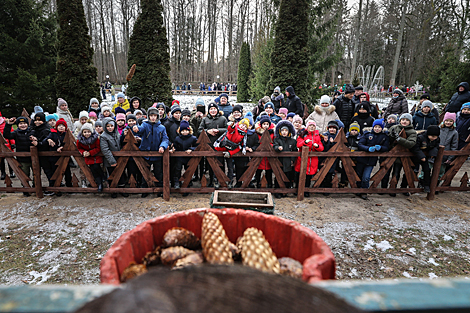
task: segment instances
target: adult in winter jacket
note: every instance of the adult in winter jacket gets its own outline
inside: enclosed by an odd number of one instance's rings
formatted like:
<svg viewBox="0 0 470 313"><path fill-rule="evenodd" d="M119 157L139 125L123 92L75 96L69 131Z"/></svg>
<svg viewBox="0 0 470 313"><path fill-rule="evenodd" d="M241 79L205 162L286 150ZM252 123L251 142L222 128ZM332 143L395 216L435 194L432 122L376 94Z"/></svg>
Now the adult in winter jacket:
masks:
<svg viewBox="0 0 470 313"><path fill-rule="evenodd" d="M349 129L350 124L353 117L354 116L355 106L351 99L353 97L355 90L349 86L346 86L345 93L337 98L333 104L335 107L340 120L343 122L345 129Z"/></svg>
<svg viewBox="0 0 470 313"><path fill-rule="evenodd" d="M74 128L73 119L73 117L70 111L69 111L67 102L63 99L62 98L58 98L58 103L56 113L58 115L59 119L63 119L66 121L67 125L67 129L70 129L73 133Z"/></svg>
<svg viewBox="0 0 470 313"><path fill-rule="evenodd" d="M266 103L270 102L270 100L269 96L265 96L259 100L257 105L252 109L253 119L256 120L259 115L264 111L264 107Z"/></svg>
<svg viewBox="0 0 470 313"><path fill-rule="evenodd" d="M421 111L423 102L427 100L431 101L430 100L430 95L426 93L424 93L424 94L420 96L420 99L418 103L414 105L410 112L413 117L417 112ZM434 105L431 111L435 117L437 122L438 121L440 120L439 112L438 110Z"/></svg>
<svg viewBox="0 0 470 313"><path fill-rule="evenodd" d="M167 120L164 125L165 129L166 127L166 132L171 143L174 143L175 140L178 135L177 131L180 126L182 111L179 105L173 105L171 109L171 117L167 119Z"/></svg>
<svg viewBox="0 0 470 313"><path fill-rule="evenodd" d="M300 99L295 93L294 89L292 86L288 86L285 91L287 96L286 105L287 108L289 113L292 112L302 117L303 117L304 113L304 108L302 103Z"/></svg>
<svg viewBox="0 0 470 313"><path fill-rule="evenodd" d="M394 114L398 116L409 112L408 107L408 103L406 98L403 93L400 89L395 89L393 92L391 100L383 113L383 116L386 120L390 114Z"/></svg>
<svg viewBox="0 0 470 313"><path fill-rule="evenodd" d="M140 98L138 97L134 97L129 101L130 105L129 109L126 110L126 115L129 114L134 114L135 110L139 110L142 111L143 115L147 115L146 110L142 108L142 102Z"/></svg>
<svg viewBox="0 0 470 313"><path fill-rule="evenodd" d="M371 128L374 121L374 119L371 115L370 103L366 101L362 101L364 102L359 103L357 109L357 113L355 113L353 118L351 119L351 123L356 122L359 124L360 128L360 132L362 135L364 128Z"/></svg>
<svg viewBox="0 0 470 313"><path fill-rule="evenodd" d="M286 107L286 102L284 98L284 94L280 92L282 91L278 85L274 90L273 94L271 96L271 101L274 105L276 114L277 113L279 113L279 109L285 107Z"/></svg>
<svg viewBox="0 0 470 313"><path fill-rule="evenodd" d="M321 133L327 131L327 126L329 122L340 118L336 112L336 107L330 103L330 97L326 95L323 95L320 100L320 105L316 105L313 112L309 115L305 122L314 121L316 125L316 129Z"/></svg>
<svg viewBox="0 0 470 313"><path fill-rule="evenodd" d="M231 106L228 100L228 96L226 93L222 93L220 96L220 102L219 107L218 105L220 111L222 111L225 118L228 119L228 118L232 112L232 104Z"/></svg>
<svg viewBox="0 0 470 313"><path fill-rule="evenodd" d="M462 82L458 85L457 90L457 92L452 96L449 102L445 108L445 112L451 112L455 113L459 111L464 103L470 102L470 98L469 83L467 82Z"/></svg>
<svg viewBox="0 0 470 313"><path fill-rule="evenodd" d="M357 86L353 89L355 89L354 95L352 99L351 99L354 104L357 105L361 102L362 102L360 98L360 97L363 92L363 87L361 86Z"/></svg>
<svg viewBox="0 0 470 313"><path fill-rule="evenodd" d="M128 99L127 100L123 92L119 92L117 95L117 102L113 105L112 110L113 113L116 113L115 110L118 107L122 108L124 111L124 112L131 107L130 106Z"/></svg>
<svg viewBox="0 0 470 313"><path fill-rule="evenodd" d="M458 150L460 150L468 144L466 141L467 139L470 135L470 102L463 104L460 112L456 120L456 129L459 135L459 137Z"/></svg>
<svg viewBox="0 0 470 313"><path fill-rule="evenodd" d="M423 102L421 106L421 110L415 113L413 117L413 125L415 130L427 130L430 125L437 125L438 121L432 112L433 106L433 104L428 100L427 100Z"/></svg>
<svg viewBox="0 0 470 313"><path fill-rule="evenodd" d="M200 134L204 130L205 130L209 138L212 146L216 140L227 131L227 120L219 110L216 103L213 102L208 105L209 112L207 116L203 118L198 130Z"/></svg>

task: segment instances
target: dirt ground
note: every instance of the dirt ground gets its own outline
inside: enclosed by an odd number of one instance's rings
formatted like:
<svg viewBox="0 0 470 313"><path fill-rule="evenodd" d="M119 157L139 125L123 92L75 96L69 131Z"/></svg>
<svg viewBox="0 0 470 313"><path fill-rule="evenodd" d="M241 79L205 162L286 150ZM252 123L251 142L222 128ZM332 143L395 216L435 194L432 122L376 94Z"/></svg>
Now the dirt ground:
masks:
<svg viewBox="0 0 470 313"><path fill-rule="evenodd" d="M371 195L370 200L365 201L352 195L314 195L299 203L293 196L276 200L275 215L297 221L318 233L332 249L337 261L337 278L341 280L396 278L433 278L449 276L461 276L470 277L470 198L468 192L447 192L437 195L435 201L427 201L424 193L414 194L409 197L402 195L393 198L388 195ZM191 195L184 197L172 194L171 201L167 202L155 195L145 198L135 195L113 199L109 195L75 194L39 199L18 194L0 194L0 284L12 285L53 283L66 284L99 284L99 262L107 250L121 234L142 222L157 216L188 209L209 207L210 195ZM462 172L457 175L456 182L460 179Z"/></svg>

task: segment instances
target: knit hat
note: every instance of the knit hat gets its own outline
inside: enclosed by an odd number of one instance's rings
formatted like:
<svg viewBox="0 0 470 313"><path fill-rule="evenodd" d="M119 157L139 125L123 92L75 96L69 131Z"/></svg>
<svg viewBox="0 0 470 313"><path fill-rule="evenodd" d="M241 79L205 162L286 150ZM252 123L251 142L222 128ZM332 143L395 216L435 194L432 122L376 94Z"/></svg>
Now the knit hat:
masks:
<svg viewBox="0 0 470 313"><path fill-rule="evenodd" d="M252 126L254 124L253 115L251 111L250 111L246 113L244 118L248 119L250 126Z"/></svg>
<svg viewBox="0 0 470 313"><path fill-rule="evenodd" d="M158 118L159 112L158 114L158 109L153 107L151 107L147 109L147 115L149 116L153 114L157 115Z"/></svg>
<svg viewBox="0 0 470 313"><path fill-rule="evenodd" d="M98 121L100 120L97 121L96 120L94 124L95 128L99 126L99 127L103 127L102 121Z"/></svg>
<svg viewBox="0 0 470 313"><path fill-rule="evenodd" d="M86 117L88 120L89 116L87 111L81 111L79 114L79 119L83 118L81 117Z"/></svg>
<svg viewBox="0 0 470 313"><path fill-rule="evenodd" d="M126 122L131 119L136 121L137 120L136 115L132 114L130 114L126 116Z"/></svg>
<svg viewBox="0 0 470 313"><path fill-rule="evenodd" d="M369 114L370 112L370 102L366 101L362 101L364 102L360 102L357 107L357 111L361 110L359 109L365 109Z"/></svg>
<svg viewBox="0 0 470 313"><path fill-rule="evenodd" d="M126 115L122 113L118 113L117 115L116 113L116 121L121 120L127 121L126 120Z"/></svg>
<svg viewBox="0 0 470 313"><path fill-rule="evenodd" d="M287 126L283 126L279 129L282 131L283 130L288 130L289 132L289 127Z"/></svg>
<svg viewBox="0 0 470 313"><path fill-rule="evenodd" d="M202 98L198 98L196 101L195 105L198 106L205 106L205 103L203 99Z"/></svg>
<svg viewBox="0 0 470 313"><path fill-rule="evenodd" d="M270 102L270 97L268 96L266 96L262 98L261 101L263 104L267 104L265 103Z"/></svg>
<svg viewBox="0 0 470 313"><path fill-rule="evenodd" d="M134 110L134 115L136 116L138 114L142 114L144 113L140 110Z"/></svg>
<svg viewBox="0 0 470 313"><path fill-rule="evenodd" d="M267 102L264 107L265 111L267 109L265 108L271 107L274 111L275 108L273 103L271 102Z"/></svg>
<svg viewBox="0 0 470 313"><path fill-rule="evenodd" d="M105 105L106 106L102 106L101 108L101 112L103 115L105 111L110 111L111 113L111 108L109 106Z"/></svg>
<svg viewBox="0 0 470 313"><path fill-rule="evenodd" d="M18 125L19 125L19 123L23 122L29 124L29 122L27 118L23 116L21 116L17 118L15 123Z"/></svg>
<svg viewBox="0 0 470 313"><path fill-rule="evenodd" d="M186 130L190 131L190 126L188 122L184 120L182 120L179 127L179 132L184 131L182 130Z"/></svg>
<svg viewBox="0 0 470 313"><path fill-rule="evenodd" d="M300 121L301 125L303 122L302 118L298 115L295 115L293 118L293 123L292 121L293 125L296 121Z"/></svg>
<svg viewBox="0 0 470 313"><path fill-rule="evenodd" d="M461 108L460 110L463 110L465 108L470 109L470 102L466 102L468 103L464 103Z"/></svg>
<svg viewBox="0 0 470 313"><path fill-rule="evenodd" d="M92 103L96 103L99 104L99 102L97 98L91 98L89 103L90 107Z"/></svg>
<svg viewBox="0 0 470 313"><path fill-rule="evenodd" d="M242 118L244 119L240 120L238 124L240 125L243 124L248 128L250 127L250 121L246 118Z"/></svg>
<svg viewBox="0 0 470 313"><path fill-rule="evenodd" d="M311 120L309 120L306 125L306 128L310 127L308 126L310 125L314 125L316 128L316 125L315 121Z"/></svg>
<svg viewBox="0 0 470 313"><path fill-rule="evenodd" d="M356 92L355 91L354 87L351 85L346 85L346 87L344 93L344 94L348 94Z"/></svg>
<svg viewBox="0 0 470 313"><path fill-rule="evenodd" d="M88 113L90 119L92 117L97 117L96 113L92 111Z"/></svg>
<svg viewBox="0 0 470 313"><path fill-rule="evenodd" d="M219 97L220 98L225 97L228 101L228 95L226 93L222 93Z"/></svg>
<svg viewBox="0 0 470 313"><path fill-rule="evenodd" d="M179 107L180 103L179 101L175 99L175 100L172 101L171 107L175 106L173 105L178 105Z"/></svg>
<svg viewBox="0 0 470 313"><path fill-rule="evenodd" d="M175 113L179 111L180 112L182 111L179 105L173 105L171 109L171 114L173 115Z"/></svg>
<svg viewBox="0 0 470 313"><path fill-rule="evenodd" d="M425 93L420 96L420 100L423 99L431 100L430 99L430 95L426 93Z"/></svg>
<svg viewBox="0 0 470 313"><path fill-rule="evenodd" d="M374 126L379 125L383 130L384 126L384 122L383 119L376 119L373 123L372 127L376 127Z"/></svg>
<svg viewBox="0 0 470 313"><path fill-rule="evenodd" d="M364 89L363 86L359 85L360 86L356 86L355 89L356 90L363 90Z"/></svg>
<svg viewBox="0 0 470 313"><path fill-rule="evenodd" d="M83 134L84 129L85 130L89 130L92 134L94 132L93 125L90 123L86 123L82 125L80 132Z"/></svg>
<svg viewBox="0 0 470 313"><path fill-rule="evenodd" d="M42 107L38 106L35 106L34 109L34 113L36 113L36 114L40 112L44 112L43 111Z"/></svg>
<svg viewBox="0 0 470 313"><path fill-rule="evenodd" d="M277 86L274 88L274 92L276 92L280 93L281 90L279 86Z"/></svg>
<svg viewBox="0 0 470 313"><path fill-rule="evenodd" d="M55 126L55 130L56 128L57 130L59 125L64 125L66 130L67 130L68 126L67 127L67 122L62 118L60 118L57 122Z"/></svg>
<svg viewBox="0 0 470 313"><path fill-rule="evenodd" d="M328 130L331 127L333 127L337 129L338 130L340 128L337 121L333 120L333 121L328 122L327 127Z"/></svg>
<svg viewBox="0 0 470 313"><path fill-rule="evenodd" d="M58 115L54 113L55 114L50 114L46 116L46 120L47 122L52 119L53 119L57 121L59 119Z"/></svg>
<svg viewBox="0 0 470 313"><path fill-rule="evenodd" d="M217 104L221 103L220 102L220 97L218 97L214 99L214 102Z"/></svg>
<svg viewBox="0 0 470 313"><path fill-rule="evenodd" d="M394 119L395 123L399 120L398 119L397 115L393 114L390 114L387 119L391 118Z"/></svg>
<svg viewBox="0 0 470 313"><path fill-rule="evenodd" d="M452 120L455 124L456 120L456 113L446 112L444 116L443 122L444 121L449 119Z"/></svg>
<svg viewBox="0 0 470 313"><path fill-rule="evenodd" d="M68 105L66 101L64 99L60 98L58 98L58 107L59 107L63 104L64 104Z"/></svg>
<svg viewBox="0 0 470 313"><path fill-rule="evenodd" d="M295 113L293 112L291 112L287 114L286 118L292 117L293 119L295 115Z"/></svg>
<svg viewBox="0 0 470 313"><path fill-rule="evenodd" d="M188 109L184 109L181 111L182 115L183 116L191 116L191 111Z"/></svg>
<svg viewBox="0 0 470 313"><path fill-rule="evenodd" d="M267 123L271 124L271 120L269 116L267 115L263 115L262 117L261 115L259 122L261 127L264 124L262 123L269 122Z"/></svg>
<svg viewBox="0 0 470 313"><path fill-rule="evenodd" d="M243 107L240 105L239 104L235 105L232 109L232 113L236 111L242 113L243 113Z"/></svg>
<svg viewBox="0 0 470 313"><path fill-rule="evenodd" d="M116 107L115 110L115 114L119 114L120 113L124 114L127 112L121 107Z"/></svg>
<svg viewBox="0 0 470 313"><path fill-rule="evenodd" d="M330 98L328 95L325 95L321 96L320 100L320 104L325 103L331 104L330 103L331 99Z"/></svg>
<svg viewBox="0 0 470 313"><path fill-rule="evenodd" d="M434 106L433 105L431 101L427 100L423 101L423 102L421 106L421 109L425 107L429 107L432 110Z"/></svg>
<svg viewBox="0 0 470 313"><path fill-rule="evenodd" d="M286 115L287 118L288 110L287 108L280 108L279 110L279 114L281 114L281 113L285 115Z"/></svg>
<svg viewBox="0 0 470 313"><path fill-rule="evenodd" d="M46 117L44 113L43 112L39 112L35 114L34 118L37 122L37 120L41 121L46 122Z"/></svg>
<svg viewBox="0 0 470 313"><path fill-rule="evenodd" d="M125 96L123 92L119 92L117 95L117 98L125 98Z"/></svg>
<svg viewBox="0 0 470 313"><path fill-rule="evenodd" d="M209 103L208 107L208 111L211 111L209 110L213 107L217 108L218 111L218 105L214 102L210 102L212 103Z"/></svg>
<svg viewBox="0 0 470 313"><path fill-rule="evenodd" d="M353 130L355 130L359 132L360 132L360 125L356 122L354 122L350 124L349 131L350 133Z"/></svg>
<svg viewBox="0 0 470 313"><path fill-rule="evenodd" d="M397 90L396 88L393 92L393 94L396 94L403 95L403 94L402 90L401 90L397 88Z"/></svg>
<svg viewBox="0 0 470 313"><path fill-rule="evenodd" d="M436 125L432 125L428 127L426 133L429 136L440 136L440 128Z"/></svg>
<svg viewBox="0 0 470 313"><path fill-rule="evenodd" d="M343 130L345 126L344 123L339 119L337 119L335 120L338 125L339 128L343 128Z"/></svg>
<svg viewBox="0 0 470 313"><path fill-rule="evenodd" d="M405 113L401 115L399 119L400 122L402 119L407 119L411 122L412 122L412 118L411 114L407 113Z"/></svg>

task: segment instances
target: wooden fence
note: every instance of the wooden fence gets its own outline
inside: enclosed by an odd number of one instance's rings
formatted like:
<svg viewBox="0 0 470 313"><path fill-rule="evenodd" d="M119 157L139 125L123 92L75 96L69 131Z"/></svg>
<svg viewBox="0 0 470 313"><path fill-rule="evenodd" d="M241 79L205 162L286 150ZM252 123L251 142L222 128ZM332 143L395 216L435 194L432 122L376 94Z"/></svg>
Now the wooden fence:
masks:
<svg viewBox="0 0 470 313"><path fill-rule="evenodd" d="M327 152L309 152L307 147L303 147L300 152L275 152L271 144L271 138L265 133L261 139L260 144L256 151L247 154L250 160L244 173L241 178L242 184L240 188L233 188L230 190L273 192L283 194L296 193L299 201L304 200L304 192L317 193L411 193L422 192L422 188L415 187L415 182L419 180L412 168L412 153L398 144L387 153L351 152L345 145L347 139L341 129L335 140L336 144ZM170 188L170 157L189 157L185 152L169 153L168 149L162 154L155 151L141 151L135 146L136 141L132 133L128 132L124 149L112 153L118 158L117 165L109 179L109 188L104 188L103 193L163 193L164 200L169 201L171 193L211 193L215 189L208 186L204 175L201 180L201 187L195 188L188 187L203 156L207 160L220 184L220 190L229 190L228 184L230 180L222 169L218 158L223 157L223 152L215 151L209 144L209 139L204 131L200 136L197 148L192 153L184 174L181 178L181 189ZM43 191L78 193L97 193L97 186L91 172L77 148L72 133L68 131L62 152L40 152L33 145L30 152L12 152L6 147L4 138L0 135L0 160L4 157L19 179L23 187L13 187L9 175L5 180L5 187L0 187L0 192L35 192L38 198L43 198ZM469 191L467 171L462 175L459 186L450 186L453 180L470 154L470 143L460 151L444 151L444 147L440 146L431 177L431 191L427 196L428 201L434 199L436 191ZM356 182L361 181L355 172L353 157L371 157L378 156L383 158L379 169L371 178L372 183L369 189L356 188ZM263 158L268 158L280 188L266 188L267 183L264 176L261 181L261 188L247 188ZM279 157L297 157L301 155L301 168L298 186L294 189L286 187L287 177L283 172ZM77 177L73 174L73 187L60 187L67 166L72 155L90 183L91 188L79 188ZM134 160L148 185L148 188L136 188L135 178L131 176L127 188L117 188L118 182L131 156ZM53 187L42 186L39 156L55 157L59 156L58 166L52 178L56 182ZM379 184L397 159L401 160L409 188L397 188L397 179L392 177L389 188L379 188ZM320 185L337 159L340 159L350 187L338 188L338 174L333 177L332 188L324 188ZM156 187L157 180L152 174L144 157L163 156L163 178L162 187ZM313 185L310 189L305 187L306 173L308 157L324 157L323 165L312 179ZM34 187L29 186L31 179L22 171L19 162L13 157L31 157ZM442 184L438 187L440 166L444 156L456 155L449 169L440 180ZM240 152L232 157L244 157Z"/></svg>
<svg viewBox="0 0 470 313"><path fill-rule="evenodd" d="M173 95L196 95L201 96L206 95L215 96L219 96L224 93L225 93L229 96L235 96L237 95L237 91L222 91L218 90L210 91L206 90L202 91L198 89L184 90L179 90L173 89L175 90L172 90Z"/></svg>

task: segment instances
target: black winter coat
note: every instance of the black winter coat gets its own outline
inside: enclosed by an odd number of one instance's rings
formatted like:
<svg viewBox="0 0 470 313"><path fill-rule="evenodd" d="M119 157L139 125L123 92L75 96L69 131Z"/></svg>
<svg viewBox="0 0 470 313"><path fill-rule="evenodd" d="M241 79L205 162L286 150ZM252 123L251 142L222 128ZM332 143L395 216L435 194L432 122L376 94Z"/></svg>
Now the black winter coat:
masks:
<svg viewBox="0 0 470 313"><path fill-rule="evenodd" d="M359 150L368 152L370 147L377 145L381 146L380 150L375 152L386 152L390 149L390 144L388 134L383 132L379 133L371 132L367 132L360 138L358 146L359 146ZM378 157L359 157L358 162L366 164L368 166L373 166L377 163Z"/></svg>
<svg viewBox="0 0 470 313"><path fill-rule="evenodd" d="M355 104L349 99L343 95L342 95L337 98L333 104L336 108L336 112L341 120L345 126L345 130L348 130L352 119L354 115L355 108Z"/></svg>
<svg viewBox="0 0 470 313"><path fill-rule="evenodd" d="M259 138L255 130L248 130L247 135L247 141L246 145L254 151L258 148L259 144Z"/></svg>
<svg viewBox="0 0 470 313"><path fill-rule="evenodd" d="M287 90L290 94L286 101L286 106L288 110L288 113L293 112L301 117L303 117L304 112L304 108L302 103L299 97L295 95L294 91L292 88L291 90Z"/></svg>
<svg viewBox="0 0 470 313"><path fill-rule="evenodd" d="M291 137L287 137L277 136L276 138L275 136L273 143L273 147L276 152L280 152L282 156L282 152L298 151L297 150L297 141ZM287 173L288 172L292 171L295 163L296 157L279 157L283 167L283 172ZM282 151L279 150L279 147L282 147Z"/></svg>
<svg viewBox="0 0 470 313"><path fill-rule="evenodd" d="M177 131L180 125L180 121L177 120L172 117L168 119L167 120L164 125L165 126L168 137L171 143L174 143L178 135Z"/></svg>
<svg viewBox="0 0 470 313"><path fill-rule="evenodd" d="M6 124L4 130L4 137L7 139L11 139L15 140L16 148L16 152L30 152L31 143L30 136L35 134L29 127L26 130L22 131L18 129L12 132L11 131L12 124ZM18 162L27 162L25 163L31 162L31 157L17 157Z"/></svg>
<svg viewBox="0 0 470 313"><path fill-rule="evenodd" d="M438 152L440 141L439 137L435 140L433 141L429 140L428 135L427 137L427 132L425 132L418 136L416 143L411 150L415 156L416 158L420 159L424 158L428 159L431 157L436 157ZM425 154L425 153L427 153L427 158Z"/></svg>
<svg viewBox="0 0 470 313"><path fill-rule="evenodd" d="M49 146L47 142L44 145L44 139L48 137L51 132L49 125L46 123L44 123L38 127L34 127L33 130L33 136L37 137L38 142L38 146L37 144L38 151L47 151L49 150Z"/></svg>
<svg viewBox="0 0 470 313"><path fill-rule="evenodd" d="M455 113L460 111L462 104L469 102L470 102L470 96L469 85L467 82L463 82L458 85L457 90L457 91L452 97L445 109L445 112L450 112ZM458 89L462 86L465 88L463 92L459 92Z"/></svg>
<svg viewBox="0 0 470 313"><path fill-rule="evenodd" d="M187 136L180 135L176 138L174 143L174 147L176 151L181 151L194 150L197 146L196 141L197 143L197 138L194 136L190 134L186 135Z"/></svg>
<svg viewBox="0 0 470 313"><path fill-rule="evenodd" d="M227 119L222 115L221 115L219 111L215 116L213 116L209 114L205 117L203 119L200 125L199 126L198 132L201 133L203 129L204 130L206 131L212 129L217 129L219 130L217 134L213 136L208 133L207 134L213 147L214 142L227 131Z"/></svg>
<svg viewBox="0 0 470 313"><path fill-rule="evenodd" d="M364 128L372 127L374 120L374 118L368 113L357 113L357 115L352 118L351 123L356 122L359 124L360 128L360 132L362 135Z"/></svg>

